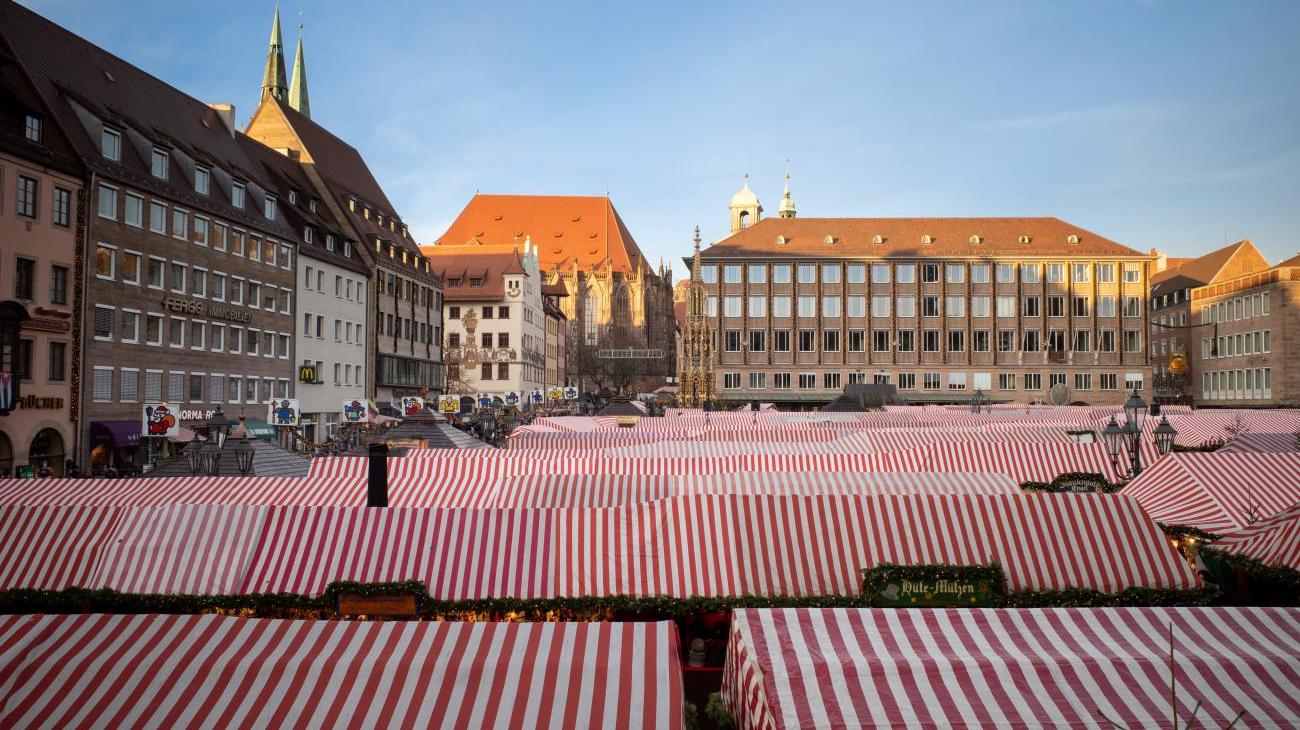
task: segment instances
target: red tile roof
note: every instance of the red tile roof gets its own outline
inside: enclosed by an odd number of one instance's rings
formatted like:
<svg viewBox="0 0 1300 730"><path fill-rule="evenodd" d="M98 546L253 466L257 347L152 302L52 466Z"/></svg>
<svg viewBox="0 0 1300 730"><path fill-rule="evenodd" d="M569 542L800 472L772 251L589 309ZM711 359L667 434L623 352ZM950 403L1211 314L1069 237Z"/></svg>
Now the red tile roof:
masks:
<svg viewBox="0 0 1300 730"><path fill-rule="evenodd" d="M1260 269L1267 268L1267 263L1251 241L1246 239L1218 249L1199 257L1188 259L1181 259L1178 266L1170 266L1152 277L1151 282L1152 286L1151 295L1157 296L1168 291L1212 283L1236 256L1246 257L1243 263L1247 269Z"/></svg>
<svg viewBox="0 0 1300 730"><path fill-rule="evenodd" d="M504 275L526 274L519 249L513 246L484 246L425 246L420 249L430 261L431 270L443 280L444 300L449 301L494 301L505 297ZM470 286L471 279L481 281L479 286Z"/></svg>
<svg viewBox="0 0 1300 730"><path fill-rule="evenodd" d="M1300 254L1299 254L1291 258L1283 261L1276 266L1278 267L1300 267Z"/></svg>
<svg viewBox="0 0 1300 730"><path fill-rule="evenodd" d="M767 218L714 244L702 253L707 256L785 255L789 256L832 257L845 255L882 256L1097 256L1144 257L1148 255L1051 216L1003 218ZM1077 243L1069 243L1069 236L1077 236Z"/></svg>
<svg viewBox="0 0 1300 730"><path fill-rule="evenodd" d="M476 194L447 231L436 241L439 246L457 246L476 242L488 244L522 244L528 236L538 248L541 270L570 270L576 262L579 269L585 271L603 266L607 257L614 271L628 273L638 266L648 266L641 251L608 197L590 196L492 195Z"/></svg>

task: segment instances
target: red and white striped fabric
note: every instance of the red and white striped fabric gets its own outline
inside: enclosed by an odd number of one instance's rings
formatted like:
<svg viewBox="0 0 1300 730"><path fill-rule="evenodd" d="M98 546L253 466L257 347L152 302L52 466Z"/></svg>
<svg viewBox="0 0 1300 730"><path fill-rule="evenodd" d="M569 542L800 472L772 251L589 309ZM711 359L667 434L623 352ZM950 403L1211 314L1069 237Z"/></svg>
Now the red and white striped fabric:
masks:
<svg viewBox="0 0 1300 730"><path fill-rule="evenodd" d="M1295 433L1245 433L1226 442L1216 453L1236 453L1240 452L1259 453L1300 453L1300 437Z"/></svg>
<svg viewBox="0 0 1300 730"><path fill-rule="evenodd" d="M1245 555L1268 565L1280 565L1300 570L1300 503L1290 509L1242 529L1223 536L1213 543L1213 547L1229 552Z"/></svg>
<svg viewBox="0 0 1300 730"><path fill-rule="evenodd" d="M0 616L0 685L4 698L0 727L178 727L375 728L384 727L503 728L576 727L683 728L685 719L677 633L673 623L504 623L287 621L200 615Z"/></svg>
<svg viewBox="0 0 1300 730"><path fill-rule="evenodd" d="M106 549L116 532L123 509L115 508L0 506L0 589L23 588L54 590L93 585Z"/></svg>
<svg viewBox="0 0 1300 730"><path fill-rule="evenodd" d="M1191 526L1214 533L1222 533L1244 528L1254 519L1268 518L1300 503L1300 454L1246 453L1210 453L1172 453L1125 486L1121 493L1138 501L1155 520L1165 524Z"/></svg>
<svg viewBox="0 0 1300 730"><path fill-rule="evenodd" d="M1105 445L1098 443L1085 444L1063 443L974 443L960 444L938 443L929 448L929 469L936 471L990 471L1007 474L1018 483L1028 481L1049 482L1061 474L1074 472L1097 473L1113 479L1114 474Z"/></svg>
<svg viewBox="0 0 1300 730"><path fill-rule="evenodd" d="M1062 608L1042 609L738 609L733 614L722 691L723 702L739 727L746 730L924 727L1124 727L1167 728L1187 726L1192 713L1204 727L1225 727L1244 710L1241 727L1297 727L1300 721L1300 608ZM1170 667L1170 625L1174 628L1174 663Z"/></svg>

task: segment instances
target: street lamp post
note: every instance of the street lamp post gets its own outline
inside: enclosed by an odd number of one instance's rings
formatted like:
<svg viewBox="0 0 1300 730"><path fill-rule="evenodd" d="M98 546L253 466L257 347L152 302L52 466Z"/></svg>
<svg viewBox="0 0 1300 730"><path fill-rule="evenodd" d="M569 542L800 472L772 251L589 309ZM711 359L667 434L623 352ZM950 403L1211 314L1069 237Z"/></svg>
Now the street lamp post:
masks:
<svg viewBox="0 0 1300 730"><path fill-rule="evenodd" d="M1121 426L1113 415L1102 433L1109 453L1112 466L1122 479L1130 479L1139 475L1143 469L1140 446L1142 433L1142 423L1147 411L1147 405L1135 389L1123 406L1126 422ZM1162 416L1161 421L1156 428L1153 435L1158 452L1162 455L1168 454L1178 433L1168 421L1167 416ZM1122 453L1126 455L1126 464L1121 468L1120 457Z"/></svg>
<svg viewBox="0 0 1300 730"><path fill-rule="evenodd" d="M986 396L982 389L977 389L974 393L971 399L971 413L978 414L982 412L989 413L990 409Z"/></svg>

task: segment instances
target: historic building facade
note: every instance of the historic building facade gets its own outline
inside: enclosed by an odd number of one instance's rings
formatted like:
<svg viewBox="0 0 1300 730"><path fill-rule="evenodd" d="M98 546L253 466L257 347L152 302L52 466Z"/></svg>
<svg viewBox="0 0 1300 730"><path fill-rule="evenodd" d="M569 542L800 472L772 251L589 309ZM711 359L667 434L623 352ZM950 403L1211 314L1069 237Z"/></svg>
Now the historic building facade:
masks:
<svg viewBox="0 0 1300 730"><path fill-rule="evenodd" d="M264 419L269 398L292 396L295 256L294 233L284 222L275 196L247 172L253 167L236 138L232 109L209 107L26 10L7 3L0 7L0 24L16 60L50 108L50 122L70 140L87 173L85 347L76 459L92 468L135 461L145 405L166 402L170 415L184 425L195 424L220 405L228 415Z"/></svg>
<svg viewBox="0 0 1300 730"><path fill-rule="evenodd" d="M850 382L895 383L903 400L918 402L964 402L978 389L997 401L1121 403L1131 389L1148 389L1150 367L1147 342L1147 274L1155 255L1141 253L1056 218L798 218L787 190L780 217L763 219L760 202L746 184L731 202L732 233L701 252L698 275L706 291L705 308L713 333L718 398L727 401L766 401L813 405L829 402Z"/></svg>
<svg viewBox="0 0 1300 730"><path fill-rule="evenodd" d="M1193 288L1191 294L1191 319L1200 324L1195 383L1201 405L1231 407L1300 407L1300 367L1296 363L1296 353L1300 351L1300 255L1265 270L1221 279L1209 285Z"/></svg>
<svg viewBox="0 0 1300 730"><path fill-rule="evenodd" d="M365 332L367 353L362 378L367 393L383 404L401 396L438 394L445 388L442 355L442 286L358 151L311 119L301 39L291 82L286 89L283 79L283 62L277 13L263 84L262 99L245 133L298 163L312 184L312 193L346 235L339 245L356 252L369 271L367 279Z"/></svg>
<svg viewBox="0 0 1300 730"><path fill-rule="evenodd" d="M443 351L447 368L448 392L464 395L488 393L498 396L513 390L526 398L533 390L544 386L546 374L546 317L543 304L542 279L531 240L525 239L522 249L511 246L430 246L423 248L433 270L444 283L444 321L447 333Z"/></svg>
<svg viewBox="0 0 1300 730"><path fill-rule="evenodd" d="M1251 241L1243 240L1196 258L1169 260L1162 256L1157 259L1150 289L1150 341L1153 381L1153 396L1157 402L1187 404L1202 400L1196 387L1201 357L1197 344L1205 337L1212 337L1212 325L1203 325L1191 317L1191 293L1194 288L1266 269L1270 266Z"/></svg>
<svg viewBox="0 0 1300 730"><path fill-rule="evenodd" d="M6 113L0 115L0 245L0 387L0 476L22 473L61 475L74 452L80 413L74 406L79 375L82 290L85 262L84 242L85 204L82 169L74 151L22 70L12 64L0 68L0 93ZM0 38L0 50L13 56L6 43Z"/></svg>
<svg viewBox="0 0 1300 730"><path fill-rule="evenodd" d="M653 381L674 374L674 332L671 279L664 266L657 270L648 263L608 197L496 195L476 194L437 243L440 247L486 244L495 245L517 245L528 237L535 243L544 279L551 285L562 284L569 295L558 300L569 327L566 346L570 381L591 376L588 370L600 351L631 348L650 350L650 356L640 358L639 369Z"/></svg>

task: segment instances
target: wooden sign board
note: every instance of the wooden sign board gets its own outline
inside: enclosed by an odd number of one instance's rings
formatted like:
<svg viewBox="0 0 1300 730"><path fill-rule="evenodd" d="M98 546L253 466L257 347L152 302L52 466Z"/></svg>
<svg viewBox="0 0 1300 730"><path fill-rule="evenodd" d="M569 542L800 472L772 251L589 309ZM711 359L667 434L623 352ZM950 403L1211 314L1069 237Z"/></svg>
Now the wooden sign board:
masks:
<svg viewBox="0 0 1300 730"><path fill-rule="evenodd" d="M993 605L993 588L991 582L987 580L955 579L938 579L927 581L900 580L888 582L876 597L875 605L887 607L944 607L989 606Z"/></svg>
<svg viewBox="0 0 1300 730"><path fill-rule="evenodd" d="M365 595L342 593L338 595L337 613L341 616L354 616L358 615L404 617L414 618L418 615L416 597L410 594L400 595Z"/></svg>

